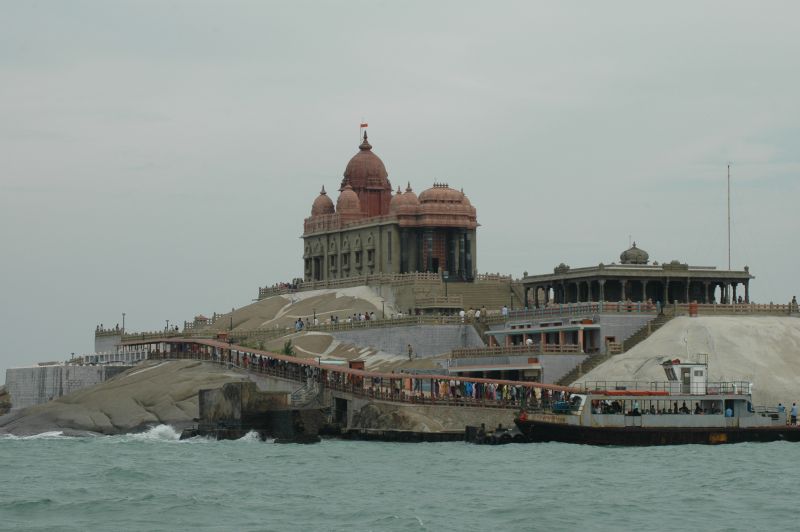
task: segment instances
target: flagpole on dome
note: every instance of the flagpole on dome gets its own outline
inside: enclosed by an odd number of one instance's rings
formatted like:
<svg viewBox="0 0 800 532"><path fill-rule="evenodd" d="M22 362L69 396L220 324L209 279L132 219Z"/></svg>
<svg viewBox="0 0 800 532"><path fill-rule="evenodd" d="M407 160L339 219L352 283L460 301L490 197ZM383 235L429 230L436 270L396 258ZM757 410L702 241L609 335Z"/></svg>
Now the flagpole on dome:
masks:
<svg viewBox="0 0 800 532"><path fill-rule="evenodd" d="M368 123L363 120L360 122L359 137L359 143L362 141L363 131L365 129L368 127Z"/></svg>

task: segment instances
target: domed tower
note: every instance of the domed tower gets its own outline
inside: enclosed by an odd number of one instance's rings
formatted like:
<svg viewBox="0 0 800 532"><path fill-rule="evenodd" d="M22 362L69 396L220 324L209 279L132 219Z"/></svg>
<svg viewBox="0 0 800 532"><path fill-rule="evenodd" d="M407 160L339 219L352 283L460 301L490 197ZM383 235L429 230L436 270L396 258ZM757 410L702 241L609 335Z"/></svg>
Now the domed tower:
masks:
<svg viewBox="0 0 800 532"><path fill-rule="evenodd" d="M631 248L621 253L620 258L621 264L647 264L649 260L649 254L645 251L637 247L636 243L634 242Z"/></svg>
<svg viewBox="0 0 800 532"><path fill-rule="evenodd" d="M397 194L392 198L389 211L392 214L409 216L416 215L420 204L418 198L411 188L409 182L408 184L405 193L402 193L399 186L398 187Z"/></svg>
<svg viewBox="0 0 800 532"><path fill-rule="evenodd" d="M331 199L327 194L323 185L318 197L313 201L311 212L311 216L317 216L335 214L334 205Z"/></svg>
<svg viewBox="0 0 800 532"><path fill-rule="evenodd" d="M372 145L368 142L367 133L365 132L357 154L351 158L346 167L341 185L341 191L348 183L359 198L362 212L369 217L388 214L392 195L392 189L385 166L381 159L372 152Z"/></svg>
<svg viewBox="0 0 800 532"><path fill-rule="evenodd" d="M360 199L349 184L345 184L337 200L336 210L342 222L346 222L363 217Z"/></svg>

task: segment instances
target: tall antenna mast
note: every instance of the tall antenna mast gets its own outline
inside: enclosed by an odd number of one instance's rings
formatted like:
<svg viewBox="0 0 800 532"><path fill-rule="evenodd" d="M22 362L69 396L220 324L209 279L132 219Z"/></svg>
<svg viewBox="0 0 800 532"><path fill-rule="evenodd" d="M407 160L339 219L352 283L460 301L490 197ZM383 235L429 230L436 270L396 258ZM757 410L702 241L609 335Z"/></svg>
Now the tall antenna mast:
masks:
<svg viewBox="0 0 800 532"><path fill-rule="evenodd" d="M730 163L728 163L727 168L727 225L728 247L728 270L732 269L731 268L731 237L730 222L731 218L730 195Z"/></svg>

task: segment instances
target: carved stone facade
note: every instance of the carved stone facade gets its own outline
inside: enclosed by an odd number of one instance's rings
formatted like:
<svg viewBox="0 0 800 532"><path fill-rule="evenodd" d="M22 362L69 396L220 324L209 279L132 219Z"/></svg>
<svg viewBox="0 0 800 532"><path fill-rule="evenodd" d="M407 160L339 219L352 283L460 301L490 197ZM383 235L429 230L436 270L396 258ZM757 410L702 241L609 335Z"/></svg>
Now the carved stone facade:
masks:
<svg viewBox="0 0 800 532"><path fill-rule="evenodd" d="M304 280L311 281L342 279L369 274L424 272L440 273L447 272L451 279L473 280L476 272L476 211L463 192L438 183L417 196L408 184L404 193L398 188L394 196L383 161L373 153L365 132L359 151L347 164L335 208L324 187L313 203L311 214L304 222Z"/></svg>

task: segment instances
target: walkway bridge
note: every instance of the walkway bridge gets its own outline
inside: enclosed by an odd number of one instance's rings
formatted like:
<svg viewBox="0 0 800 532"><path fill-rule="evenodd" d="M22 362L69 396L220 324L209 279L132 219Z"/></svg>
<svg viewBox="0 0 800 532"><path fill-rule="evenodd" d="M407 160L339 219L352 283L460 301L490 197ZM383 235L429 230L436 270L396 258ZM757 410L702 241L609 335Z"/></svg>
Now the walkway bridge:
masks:
<svg viewBox="0 0 800 532"><path fill-rule="evenodd" d="M150 360L194 359L239 368L246 371L302 383L297 392L298 400L309 390L344 393L346 397L405 404L483 408L518 409L531 397L533 389L568 392L575 391L570 387L542 384L537 382L474 378L455 378L451 375L372 372L323 363L319 360L299 358L209 339L192 339L166 336L126 342L122 348L136 350L146 349ZM512 386L515 390L513 401L506 392Z"/></svg>

